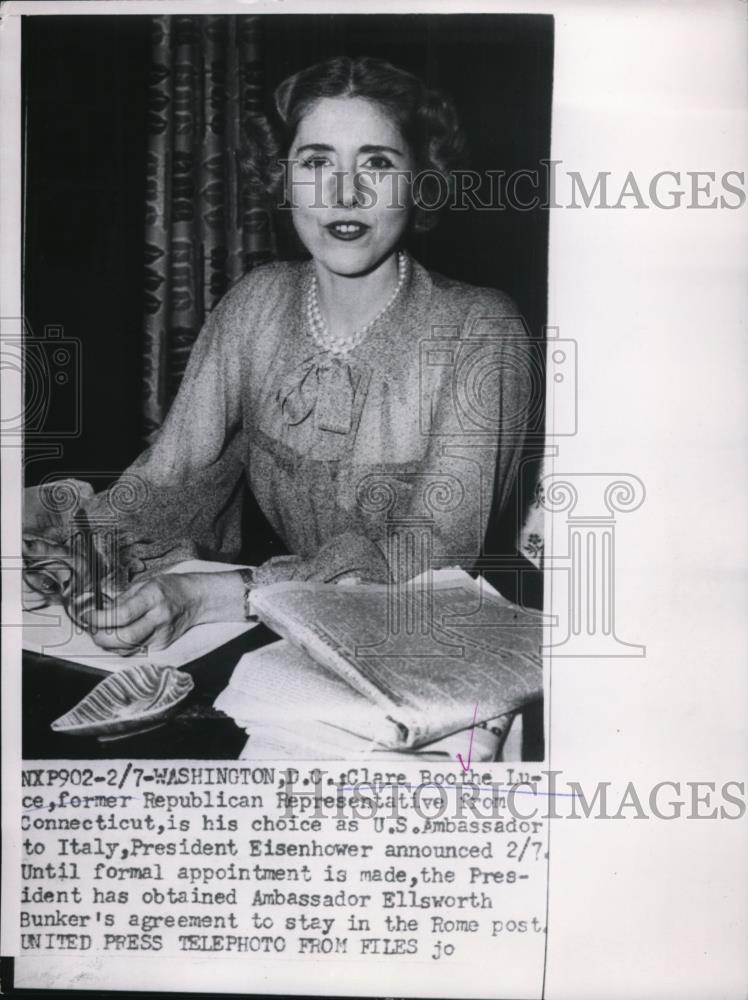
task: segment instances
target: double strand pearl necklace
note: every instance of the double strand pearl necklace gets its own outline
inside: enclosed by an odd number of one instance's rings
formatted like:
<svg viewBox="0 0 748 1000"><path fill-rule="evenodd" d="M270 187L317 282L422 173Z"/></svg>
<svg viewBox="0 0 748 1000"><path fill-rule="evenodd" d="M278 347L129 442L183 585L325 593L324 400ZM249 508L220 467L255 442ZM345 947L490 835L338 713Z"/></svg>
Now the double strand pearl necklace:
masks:
<svg viewBox="0 0 748 1000"><path fill-rule="evenodd" d="M404 283L408 269L408 260L405 253L398 252L398 279L396 287L386 304L366 325L346 336L334 336L328 330L321 313L318 297L318 283L316 273L313 277L307 295L306 306L307 322L312 337L318 346L336 356L346 354L362 342L373 325L390 309L397 297Z"/></svg>

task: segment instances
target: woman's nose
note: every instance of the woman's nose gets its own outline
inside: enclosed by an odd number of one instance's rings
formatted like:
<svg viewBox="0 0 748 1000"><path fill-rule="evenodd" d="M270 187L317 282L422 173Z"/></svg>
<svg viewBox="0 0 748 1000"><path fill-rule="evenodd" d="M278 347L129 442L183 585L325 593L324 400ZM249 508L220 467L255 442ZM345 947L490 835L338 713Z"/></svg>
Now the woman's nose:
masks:
<svg viewBox="0 0 748 1000"><path fill-rule="evenodd" d="M357 176L355 171L349 170L334 171L332 179L333 185L333 203L335 207L349 208L358 206L360 199L360 193L357 182Z"/></svg>

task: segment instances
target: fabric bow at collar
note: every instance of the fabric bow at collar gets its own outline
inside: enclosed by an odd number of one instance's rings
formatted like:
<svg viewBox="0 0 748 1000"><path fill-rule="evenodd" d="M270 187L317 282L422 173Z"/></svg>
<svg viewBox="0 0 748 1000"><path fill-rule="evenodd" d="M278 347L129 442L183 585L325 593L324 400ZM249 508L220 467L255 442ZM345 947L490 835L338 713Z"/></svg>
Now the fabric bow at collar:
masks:
<svg viewBox="0 0 748 1000"><path fill-rule="evenodd" d="M352 426L354 398L358 377L355 367L352 363L325 352L305 360L283 378L277 392L277 398L286 422L291 425L299 425L314 412L316 428L339 434L349 434Z"/></svg>

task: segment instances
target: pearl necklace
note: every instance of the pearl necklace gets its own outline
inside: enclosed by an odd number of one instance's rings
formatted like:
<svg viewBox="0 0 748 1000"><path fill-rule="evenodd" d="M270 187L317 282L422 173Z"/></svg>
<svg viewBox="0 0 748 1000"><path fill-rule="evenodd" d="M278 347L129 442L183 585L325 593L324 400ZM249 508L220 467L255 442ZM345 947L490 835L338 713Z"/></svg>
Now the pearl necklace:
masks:
<svg viewBox="0 0 748 1000"><path fill-rule="evenodd" d="M408 259L405 253L398 252L398 279L396 287L386 304L367 324L348 336L333 336L328 330L319 307L317 275L314 275L307 294L306 307L307 322L312 337L318 346L336 356L346 354L361 343L371 328L392 306L404 283L408 269Z"/></svg>

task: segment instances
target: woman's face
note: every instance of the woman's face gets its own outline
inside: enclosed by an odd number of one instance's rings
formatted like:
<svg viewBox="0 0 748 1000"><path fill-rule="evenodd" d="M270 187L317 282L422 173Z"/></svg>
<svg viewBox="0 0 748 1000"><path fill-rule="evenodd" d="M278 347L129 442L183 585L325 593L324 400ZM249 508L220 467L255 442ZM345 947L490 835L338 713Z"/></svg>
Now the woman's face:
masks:
<svg viewBox="0 0 748 1000"><path fill-rule="evenodd" d="M289 154L289 196L293 209L294 224L300 238L317 262L334 273L351 276L370 272L394 251L407 225L411 209L410 182L413 167L412 154L397 127L379 105L357 96L319 99L301 120Z"/></svg>

